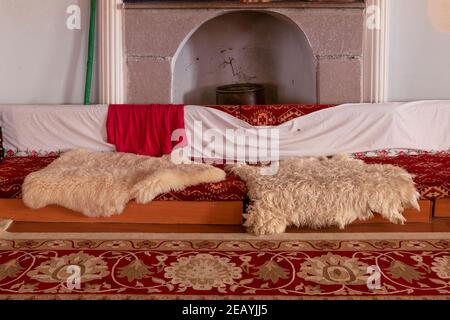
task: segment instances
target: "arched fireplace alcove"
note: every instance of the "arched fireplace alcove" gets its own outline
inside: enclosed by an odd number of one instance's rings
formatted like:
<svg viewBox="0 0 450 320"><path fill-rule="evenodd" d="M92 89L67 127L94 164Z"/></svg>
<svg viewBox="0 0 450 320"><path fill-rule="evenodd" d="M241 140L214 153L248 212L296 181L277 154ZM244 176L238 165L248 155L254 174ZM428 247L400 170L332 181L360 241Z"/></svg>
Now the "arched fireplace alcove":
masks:
<svg viewBox="0 0 450 320"><path fill-rule="evenodd" d="M217 86L238 83L260 83L266 87L267 103L317 103L316 80L316 62L309 42L303 31L293 22L288 18L278 13L258 11L237 11L223 14L209 20L201 25L189 35L180 45L172 61L172 83L171 94L173 103L198 104L202 105L215 103L215 90Z"/></svg>

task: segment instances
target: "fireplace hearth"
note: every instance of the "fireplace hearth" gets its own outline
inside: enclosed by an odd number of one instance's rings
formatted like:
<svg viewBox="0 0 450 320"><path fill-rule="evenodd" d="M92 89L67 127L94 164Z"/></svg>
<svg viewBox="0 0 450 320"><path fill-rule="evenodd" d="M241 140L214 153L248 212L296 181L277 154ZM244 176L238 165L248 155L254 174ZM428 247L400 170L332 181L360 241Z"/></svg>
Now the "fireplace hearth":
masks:
<svg viewBox="0 0 450 320"><path fill-rule="evenodd" d="M362 98L362 86L364 3L360 1L281 1L243 4L232 1L199 2L160 1L154 2L124 3L124 27L126 70L126 94L128 103L165 103L214 104L216 99L216 88L223 85L241 83L262 83L266 89L267 103L331 103L360 102Z"/></svg>

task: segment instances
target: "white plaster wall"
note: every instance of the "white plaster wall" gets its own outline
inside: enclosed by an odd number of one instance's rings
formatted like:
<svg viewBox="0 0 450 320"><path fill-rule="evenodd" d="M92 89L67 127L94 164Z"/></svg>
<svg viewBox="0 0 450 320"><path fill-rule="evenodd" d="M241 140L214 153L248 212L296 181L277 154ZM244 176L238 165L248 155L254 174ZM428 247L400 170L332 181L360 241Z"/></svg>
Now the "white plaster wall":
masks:
<svg viewBox="0 0 450 320"><path fill-rule="evenodd" d="M89 0L0 0L0 104L78 104L83 102L89 22ZM68 6L73 4L81 6L81 30L68 30L66 26L67 17L66 10ZM94 77L92 92L94 102L97 98L97 82Z"/></svg>
<svg viewBox="0 0 450 320"><path fill-rule="evenodd" d="M450 99L450 32L445 32L445 18L441 15L446 13L450 21L450 0L390 0L389 66L388 83L388 101L405 101L427 99Z"/></svg>
<svg viewBox="0 0 450 320"><path fill-rule="evenodd" d="M310 46L303 32L292 22L280 15L252 11L226 13L208 21L198 28L175 55L172 66L172 99L174 103L215 104L215 88L220 85L249 82L265 84L268 103L313 103L317 102L316 83L316 63Z"/></svg>

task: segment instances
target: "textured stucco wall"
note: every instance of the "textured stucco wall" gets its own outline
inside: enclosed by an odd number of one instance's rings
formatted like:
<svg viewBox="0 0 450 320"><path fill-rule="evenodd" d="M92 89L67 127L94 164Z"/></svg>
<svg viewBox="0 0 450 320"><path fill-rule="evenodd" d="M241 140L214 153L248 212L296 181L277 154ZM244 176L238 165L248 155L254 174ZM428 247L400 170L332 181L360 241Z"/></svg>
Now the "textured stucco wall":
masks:
<svg viewBox="0 0 450 320"><path fill-rule="evenodd" d="M396 0L390 2L390 26L388 84L388 101L406 101L428 99L450 99L450 28L450 1L430 0Z"/></svg>
<svg viewBox="0 0 450 320"><path fill-rule="evenodd" d="M0 0L0 104L78 104L83 102L85 71L87 51L87 39L89 24L89 0ZM67 6L76 4L81 7L81 30L69 30L66 26L66 20L69 16L66 12ZM97 83L94 78L93 85L93 100L96 101Z"/></svg>

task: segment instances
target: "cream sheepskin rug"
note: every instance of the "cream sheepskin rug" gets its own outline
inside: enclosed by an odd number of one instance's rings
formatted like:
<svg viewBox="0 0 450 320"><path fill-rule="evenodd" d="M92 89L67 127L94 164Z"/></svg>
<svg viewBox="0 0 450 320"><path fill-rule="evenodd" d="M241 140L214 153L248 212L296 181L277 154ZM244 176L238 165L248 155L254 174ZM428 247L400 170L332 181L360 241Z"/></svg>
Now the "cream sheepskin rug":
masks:
<svg viewBox="0 0 450 320"><path fill-rule="evenodd" d="M403 223L405 219L402 214L404 209L410 207L419 209L418 201L419 195L410 174L401 168L390 165L367 165L363 161L339 155L329 159L325 157L317 158L297 158L280 162L278 172L274 175L261 175L260 167L244 165L240 165L229 168L247 183L251 203L248 209L245 224L249 232L257 235L282 233L290 225L318 228L329 226L335 226L344 227L357 219L363 220L372 217L374 211L394 223Z"/></svg>
<svg viewBox="0 0 450 320"><path fill-rule="evenodd" d="M225 171L205 164L173 164L168 156L156 158L125 153L101 152L91 152L84 150L74 150L66 153L42 170L29 174L26 178L23 185L23 200L26 206L37 209L52 204L59 205L82 213L90 217L106 217L121 213L129 201L134 199L139 203L146 204L162 193L182 190L189 186L196 185L202 183L219 182L225 178Z"/></svg>

